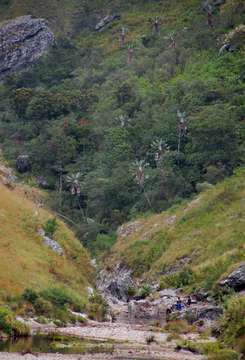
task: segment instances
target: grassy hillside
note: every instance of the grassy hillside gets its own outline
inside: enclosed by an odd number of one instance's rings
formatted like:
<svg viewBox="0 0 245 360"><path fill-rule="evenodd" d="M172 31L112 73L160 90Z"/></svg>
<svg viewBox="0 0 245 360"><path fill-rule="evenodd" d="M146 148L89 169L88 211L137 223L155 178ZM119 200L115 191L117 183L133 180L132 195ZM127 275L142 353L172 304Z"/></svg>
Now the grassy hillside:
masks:
<svg viewBox="0 0 245 360"><path fill-rule="evenodd" d="M108 265L119 262L125 264L134 271L135 276L154 279L162 282L162 286L174 286L178 287L187 286L194 288L200 288L211 289L218 279L223 276L235 266L245 259L244 244L245 222L245 204L244 200L245 192L245 169L240 169L237 174L218 185L201 193L190 202L171 209L161 214L140 218L134 223L123 226L120 231L118 240L112 251L112 256ZM128 231L132 233L127 235Z"/></svg>
<svg viewBox="0 0 245 360"><path fill-rule="evenodd" d="M37 233L38 227L43 226L53 215L48 211L44 209L38 209L34 202L26 197L38 196L38 193L34 190L16 188L15 190L11 190L4 186L0 182L0 256L1 260L0 265L0 297L3 300L10 296L20 295L27 287L39 291L55 286L66 287L75 292L86 301L87 295L86 287L93 281L93 270L90 264L89 256L72 232L60 220L58 229L55 234L55 238L59 244L64 248L65 256L59 256L43 244L43 240Z"/></svg>

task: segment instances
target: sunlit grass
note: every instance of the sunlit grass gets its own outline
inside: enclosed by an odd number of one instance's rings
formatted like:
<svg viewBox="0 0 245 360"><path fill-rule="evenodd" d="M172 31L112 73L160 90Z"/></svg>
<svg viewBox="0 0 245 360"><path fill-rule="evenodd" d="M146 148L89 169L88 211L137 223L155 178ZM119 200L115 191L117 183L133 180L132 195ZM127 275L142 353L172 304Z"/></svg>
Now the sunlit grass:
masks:
<svg viewBox="0 0 245 360"><path fill-rule="evenodd" d="M45 246L41 238L37 233L38 227L42 226L52 214L46 210L42 209L37 209L36 205L18 190L10 190L0 184L0 260L0 286L2 295L16 295L21 293L27 287L40 290L48 287L54 284L58 285L62 284L78 292L82 295L85 295L85 287L91 279L92 275L92 271L87 253L73 234L63 223L59 221L59 228L55 236L55 238L63 248L66 255L61 257Z"/></svg>

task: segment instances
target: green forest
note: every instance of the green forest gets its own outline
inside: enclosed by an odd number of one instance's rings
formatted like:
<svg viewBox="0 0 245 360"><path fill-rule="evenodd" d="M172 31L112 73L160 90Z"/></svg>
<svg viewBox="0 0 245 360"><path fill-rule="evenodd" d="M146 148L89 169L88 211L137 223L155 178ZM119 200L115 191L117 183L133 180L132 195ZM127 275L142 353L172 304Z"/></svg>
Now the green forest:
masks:
<svg viewBox="0 0 245 360"><path fill-rule="evenodd" d="M0 84L0 142L5 158L14 166L19 155L28 155L28 170L20 176L31 184L37 184L49 193L48 205L72 225L79 239L95 254L109 249L115 241L115 231L118 226L143 214L158 213L191 197L198 192L215 184L233 174L234 169L244 164L245 62L244 36L245 4L243 0L214 1L211 14L199 0L131 1L126 4L122 1L106 1L101 15L118 13L118 18L99 32L95 30L97 16L96 9L101 8L101 2L94 0L81 4L81 17L69 18L69 25L62 23L62 15L55 23L56 44L49 53L28 70L7 77ZM0 7L7 9L7 1L1 2ZM49 15L52 23L52 8Z"/></svg>

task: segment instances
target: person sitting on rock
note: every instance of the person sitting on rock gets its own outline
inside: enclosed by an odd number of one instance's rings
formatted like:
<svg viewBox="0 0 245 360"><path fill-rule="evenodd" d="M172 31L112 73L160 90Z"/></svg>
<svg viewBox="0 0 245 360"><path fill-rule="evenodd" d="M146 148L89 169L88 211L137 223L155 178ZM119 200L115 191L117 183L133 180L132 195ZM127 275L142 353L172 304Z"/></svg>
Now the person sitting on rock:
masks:
<svg viewBox="0 0 245 360"><path fill-rule="evenodd" d="M166 322L168 322L170 318L170 316L172 312L171 308L168 307L166 310Z"/></svg>
<svg viewBox="0 0 245 360"><path fill-rule="evenodd" d="M177 311L181 311L183 306L182 302L179 296L176 303L176 309Z"/></svg>
<svg viewBox="0 0 245 360"><path fill-rule="evenodd" d="M190 296L188 296L187 301L187 303L186 303L188 307L190 307L192 302L192 300Z"/></svg>

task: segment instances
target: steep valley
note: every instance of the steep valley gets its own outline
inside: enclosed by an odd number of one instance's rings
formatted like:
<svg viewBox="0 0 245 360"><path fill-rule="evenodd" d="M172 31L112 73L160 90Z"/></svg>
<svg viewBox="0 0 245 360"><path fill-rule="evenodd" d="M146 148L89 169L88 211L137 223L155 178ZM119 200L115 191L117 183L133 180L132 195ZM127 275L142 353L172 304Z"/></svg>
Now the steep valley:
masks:
<svg viewBox="0 0 245 360"><path fill-rule="evenodd" d="M245 160L245 0L41 0L0 0L0 54L0 352L0 360L14 360L38 358L42 360L120 360L242 360L245 355Z"/></svg>

